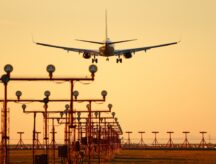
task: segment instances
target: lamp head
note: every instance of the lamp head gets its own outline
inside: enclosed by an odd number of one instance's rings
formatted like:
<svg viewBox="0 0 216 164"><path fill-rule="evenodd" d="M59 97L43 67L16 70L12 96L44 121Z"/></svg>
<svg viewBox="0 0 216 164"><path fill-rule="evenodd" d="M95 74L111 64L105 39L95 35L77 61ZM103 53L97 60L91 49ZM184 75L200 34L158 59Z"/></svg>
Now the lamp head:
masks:
<svg viewBox="0 0 216 164"><path fill-rule="evenodd" d="M13 69L12 65L8 64L6 66L5 64L4 71L9 75L13 70Z"/></svg>
<svg viewBox="0 0 216 164"><path fill-rule="evenodd" d="M105 90L104 89L101 93L101 95L103 96L104 100L107 95L107 91Z"/></svg>
<svg viewBox="0 0 216 164"><path fill-rule="evenodd" d="M79 94L79 93L76 89L74 92L73 90L73 95L75 98L76 100L77 98Z"/></svg>
<svg viewBox="0 0 216 164"><path fill-rule="evenodd" d="M70 105L68 104L67 105L66 103L65 108L67 111L70 107Z"/></svg>
<svg viewBox="0 0 216 164"><path fill-rule="evenodd" d="M26 105L26 104L23 104L22 107L24 113L27 106Z"/></svg>
<svg viewBox="0 0 216 164"><path fill-rule="evenodd" d="M10 76L8 74L4 74L3 76L2 74L1 81L6 85L10 80Z"/></svg>
<svg viewBox="0 0 216 164"><path fill-rule="evenodd" d="M60 112L60 117L62 118L64 113L62 112Z"/></svg>
<svg viewBox="0 0 216 164"><path fill-rule="evenodd" d="M116 113L114 112L112 112L112 115L114 119Z"/></svg>
<svg viewBox="0 0 216 164"><path fill-rule="evenodd" d="M100 113L96 111L94 114L95 114L95 116L96 118L99 114Z"/></svg>
<svg viewBox="0 0 216 164"><path fill-rule="evenodd" d="M44 93L44 95L48 98L50 95L51 94L50 91L46 90Z"/></svg>
<svg viewBox="0 0 216 164"><path fill-rule="evenodd" d="M108 107L110 111L111 111L111 110L113 106L112 104L108 104Z"/></svg>
<svg viewBox="0 0 216 164"><path fill-rule="evenodd" d="M92 65L89 66L89 70L92 75L93 77L94 75L97 71L97 66L92 64Z"/></svg>
<svg viewBox="0 0 216 164"><path fill-rule="evenodd" d="M52 78L53 73L55 70L55 66L50 64L51 65L48 65L46 69L49 74L50 78Z"/></svg>
<svg viewBox="0 0 216 164"><path fill-rule="evenodd" d="M18 90L19 91L15 91L17 92L15 93L17 97L17 98L19 101L22 94L22 92Z"/></svg>
<svg viewBox="0 0 216 164"><path fill-rule="evenodd" d="M88 104L87 103L86 107L89 111L90 109L90 105Z"/></svg>
<svg viewBox="0 0 216 164"><path fill-rule="evenodd" d="M82 116L81 115L81 112L77 112L78 117Z"/></svg>

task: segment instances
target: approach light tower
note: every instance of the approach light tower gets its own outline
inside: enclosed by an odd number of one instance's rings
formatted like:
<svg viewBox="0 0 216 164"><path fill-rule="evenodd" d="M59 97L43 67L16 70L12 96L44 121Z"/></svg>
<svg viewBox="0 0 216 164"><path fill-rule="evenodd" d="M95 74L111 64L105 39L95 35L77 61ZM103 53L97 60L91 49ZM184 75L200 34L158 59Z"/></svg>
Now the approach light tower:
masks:
<svg viewBox="0 0 216 164"><path fill-rule="evenodd" d="M154 134L154 139L152 145L155 147L157 147L159 144L157 140L157 134L160 132L156 131L151 132Z"/></svg>
<svg viewBox="0 0 216 164"><path fill-rule="evenodd" d="M200 131L200 133L202 136L201 143L200 141L199 148L207 148L208 146L205 140L204 135L208 132L204 131Z"/></svg>
<svg viewBox="0 0 216 164"><path fill-rule="evenodd" d="M17 135L18 133L20 138L16 146L16 149L22 149L26 148L24 143L22 139L22 134L23 136L24 132L17 132Z"/></svg>
<svg viewBox="0 0 216 164"><path fill-rule="evenodd" d="M171 148L175 147L174 146L172 139L172 134L175 132L171 131L166 132L169 134L169 139L166 145L166 147Z"/></svg>
<svg viewBox="0 0 216 164"><path fill-rule="evenodd" d="M133 131L126 131L125 133L129 134L128 135L127 143L130 149L131 146L131 142L130 135L132 132Z"/></svg>
<svg viewBox="0 0 216 164"><path fill-rule="evenodd" d="M140 146L144 146L145 144L144 145L143 134L146 132L144 131L139 131L138 134L139 132L141 136L140 143L139 142Z"/></svg>
<svg viewBox="0 0 216 164"><path fill-rule="evenodd" d="M187 134L191 133L188 131L183 131L182 133L186 134L185 135L185 139L182 145L182 147L187 148L191 147L190 146L187 136Z"/></svg>

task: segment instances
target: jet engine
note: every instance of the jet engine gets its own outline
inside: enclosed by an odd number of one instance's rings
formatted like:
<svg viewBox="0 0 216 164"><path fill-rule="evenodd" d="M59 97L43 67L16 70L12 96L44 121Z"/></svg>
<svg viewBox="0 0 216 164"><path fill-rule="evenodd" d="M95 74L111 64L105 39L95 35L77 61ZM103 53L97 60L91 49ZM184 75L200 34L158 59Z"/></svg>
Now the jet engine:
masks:
<svg viewBox="0 0 216 164"><path fill-rule="evenodd" d="M87 59L91 58L91 54L86 52L83 53L83 58Z"/></svg>
<svg viewBox="0 0 216 164"><path fill-rule="evenodd" d="M132 55L129 51L128 53L126 53L125 52L124 57L128 59L132 57Z"/></svg>

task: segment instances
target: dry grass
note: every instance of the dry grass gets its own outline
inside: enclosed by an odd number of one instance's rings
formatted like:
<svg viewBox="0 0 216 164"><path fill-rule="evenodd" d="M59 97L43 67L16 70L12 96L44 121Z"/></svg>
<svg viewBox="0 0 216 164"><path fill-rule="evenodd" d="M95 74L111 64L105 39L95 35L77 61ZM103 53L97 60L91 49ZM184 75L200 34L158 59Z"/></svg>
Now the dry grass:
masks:
<svg viewBox="0 0 216 164"><path fill-rule="evenodd" d="M161 163L168 164L166 163L176 164L181 163L194 164L198 163L203 164L215 164L216 162L216 151L198 150L122 150L121 152L116 155L114 161L113 159L113 163L119 163L117 164L124 163L152 163Z"/></svg>
<svg viewBox="0 0 216 164"><path fill-rule="evenodd" d="M120 152L116 154L115 158L111 161L107 162L103 162L101 163L108 164L126 164L124 163L135 164L147 163L154 164L156 163L161 164L212 164L216 164L216 151L198 150L121 150ZM10 151L10 163L17 164L25 164L32 163L32 155L30 150L13 150L15 151ZM95 159L93 163L97 163ZM37 152L38 154L43 153L41 152ZM56 155L57 157L57 153L56 151ZM50 161L51 163L51 158Z"/></svg>

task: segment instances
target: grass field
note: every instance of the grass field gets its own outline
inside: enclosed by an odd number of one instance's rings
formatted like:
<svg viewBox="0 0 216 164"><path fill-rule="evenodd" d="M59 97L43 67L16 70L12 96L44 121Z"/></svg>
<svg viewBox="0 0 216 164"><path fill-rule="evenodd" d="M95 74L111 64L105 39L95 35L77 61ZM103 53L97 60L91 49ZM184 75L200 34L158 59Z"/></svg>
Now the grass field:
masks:
<svg viewBox="0 0 216 164"><path fill-rule="evenodd" d="M153 164L157 163L170 164L186 164L198 164L196 163L203 164L216 164L216 151L198 150L123 150L117 154L113 160L112 163L116 163L120 164L127 163L149 163Z"/></svg>
<svg viewBox="0 0 216 164"><path fill-rule="evenodd" d="M159 164L198 164L216 164L216 151L200 150L121 150L120 152L116 154L114 159L108 162L100 162L106 164L106 163L115 164L125 164L123 163L136 164L147 163L154 164L158 163ZM13 150L15 151L10 151L10 163L15 164L25 164L32 163L32 155L30 150ZM94 160L90 163L97 163L97 160ZM60 160L56 160L59 161L55 163L60 163ZM37 153L41 153L43 152L39 152ZM57 152L56 155L57 157ZM88 162L83 162L86 163Z"/></svg>

